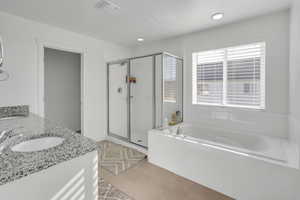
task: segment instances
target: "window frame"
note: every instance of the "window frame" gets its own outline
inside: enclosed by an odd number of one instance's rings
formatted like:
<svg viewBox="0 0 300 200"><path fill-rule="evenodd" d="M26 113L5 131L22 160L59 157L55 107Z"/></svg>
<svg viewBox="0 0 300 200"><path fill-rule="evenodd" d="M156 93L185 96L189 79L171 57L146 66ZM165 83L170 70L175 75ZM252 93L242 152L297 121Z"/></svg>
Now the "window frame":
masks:
<svg viewBox="0 0 300 200"><path fill-rule="evenodd" d="M234 46L223 48L207 50L203 50L195 52L192 53L192 105L207 106L211 106L229 108L235 108L255 110L266 110L266 42L258 42L254 43L251 43ZM227 98L227 83L228 79L227 74L227 63L228 65L227 58L227 53L228 49L232 48L236 48L245 46L249 46L247 45L261 45L262 49L261 63L260 70L260 89L261 93L260 100L260 106L242 105L230 104L226 102ZM198 58L198 54L207 51L224 51L223 72L223 79L222 102L220 103L214 103L198 102L197 99L197 90L198 86L197 81L197 72Z"/></svg>

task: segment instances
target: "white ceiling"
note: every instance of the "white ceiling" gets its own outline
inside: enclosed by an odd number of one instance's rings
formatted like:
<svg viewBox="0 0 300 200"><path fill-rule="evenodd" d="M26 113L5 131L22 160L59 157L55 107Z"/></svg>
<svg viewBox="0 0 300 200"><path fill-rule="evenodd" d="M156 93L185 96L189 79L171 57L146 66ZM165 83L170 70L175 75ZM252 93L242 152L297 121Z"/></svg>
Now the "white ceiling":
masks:
<svg viewBox="0 0 300 200"><path fill-rule="evenodd" d="M95 8L96 0L0 0L0 10L26 18L64 28L76 32L128 46L137 44L136 38L140 37L145 38L145 42L176 36L219 25L283 9L288 8L291 0L110 0L120 6L120 9L116 11L109 11ZM226 13L224 19L220 21L211 21L211 14L218 11Z"/></svg>

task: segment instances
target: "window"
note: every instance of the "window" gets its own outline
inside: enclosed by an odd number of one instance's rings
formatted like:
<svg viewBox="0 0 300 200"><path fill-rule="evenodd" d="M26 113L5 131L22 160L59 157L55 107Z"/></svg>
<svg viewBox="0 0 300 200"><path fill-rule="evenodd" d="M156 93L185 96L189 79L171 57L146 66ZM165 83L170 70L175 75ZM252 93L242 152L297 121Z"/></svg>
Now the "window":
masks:
<svg viewBox="0 0 300 200"><path fill-rule="evenodd" d="M169 102L176 103L177 95L177 78L176 74L177 68L177 62L176 58L167 55L164 57L164 61L163 78L163 84L164 98L164 102Z"/></svg>
<svg viewBox="0 0 300 200"><path fill-rule="evenodd" d="M250 83L244 83L244 93L246 94L250 92Z"/></svg>
<svg viewBox="0 0 300 200"><path fill-rule="evenodd" d="M208 84L201 84L199 85L200 87L199 86L200 91L199 91L202 96L208 96L209 95L209 91Z"/></svg>
<svg viewBox="0 0 300 200"><path fill-rule="evenodd" d="M193 53L193 104L199 104L214 105L263 109L265 108L265 43L256 43L247 45L203 52Z"/></svg>

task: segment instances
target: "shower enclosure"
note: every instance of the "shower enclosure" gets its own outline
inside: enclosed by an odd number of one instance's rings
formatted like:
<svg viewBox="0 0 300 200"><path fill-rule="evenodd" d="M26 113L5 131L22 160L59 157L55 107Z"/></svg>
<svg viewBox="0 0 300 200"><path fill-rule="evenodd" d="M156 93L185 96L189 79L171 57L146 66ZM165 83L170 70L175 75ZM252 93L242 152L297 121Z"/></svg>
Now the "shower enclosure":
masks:
<svg viewBox="0 0 300 200"><path fill-rule="evenodd" d="M148 131L152 129L164 126L177 124L183 120L183 59L165 52L127 59L107 63L108 105L108 134L111 136L146 147L147 147Z"/></svg>

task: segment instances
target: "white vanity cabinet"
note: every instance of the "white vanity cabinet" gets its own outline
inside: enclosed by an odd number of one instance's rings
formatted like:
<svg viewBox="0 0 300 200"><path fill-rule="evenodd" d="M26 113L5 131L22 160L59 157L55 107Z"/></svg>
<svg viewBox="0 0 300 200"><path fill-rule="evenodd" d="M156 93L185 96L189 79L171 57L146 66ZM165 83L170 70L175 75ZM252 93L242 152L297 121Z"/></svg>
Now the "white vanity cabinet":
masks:
<svg viewBox="0 0 300 200"><path fill-rule="evenodd" d="M19 179L12 181L0 186L0 199L3 200L98 200L98 155L97 151L93 151L84 155L58 164L48 168Z"/></svg>

